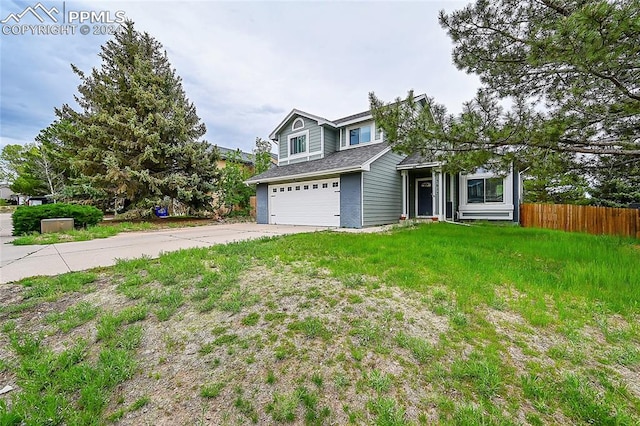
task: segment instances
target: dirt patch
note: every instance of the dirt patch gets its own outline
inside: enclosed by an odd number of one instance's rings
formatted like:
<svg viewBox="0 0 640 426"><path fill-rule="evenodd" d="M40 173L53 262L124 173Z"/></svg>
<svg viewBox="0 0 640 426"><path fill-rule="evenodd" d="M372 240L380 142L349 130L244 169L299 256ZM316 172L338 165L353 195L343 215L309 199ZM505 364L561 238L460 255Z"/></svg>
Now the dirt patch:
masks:
<svg viewBox="0 0 640 426"><path fill-rule="evenodd" d="M119 424L144 424L169 425L199 422L207 424L245 424L255 415L260 424L273 421L267 408L276 394L287 395L303 387L320 396L318 410L328 407L330 415L326 424L345 424L349 421L344 405L361 410L376 393L364 385L369 371L375 371L402 385L406 376L415 374L415 364L407 350L396 356L389 348L396 347L393 339L399 331L435 343L448 328L448 320L425 310L418 297L395 288L349 288L317 271L318 277L301 277L284 268L279 272L256 266L242 276L241 289L256 294L258 302L236 314L214 311L202 315L186 307L167 322L145 321L145 336L139 351L140 364L146 371L119 387L115 401L124 399L126 404L144 396L150 397L151 402L140 410L125 414ZM425 389L412 386L390 386L389 395L408 404L407 417L416 421L420 410L415 407L424 395ZM308 318L318 319L331 337L310 336L291 329L292 325ZM223 388L216 398L203 398L200 394L202 385L221 382ZM305 416L303 406L296 406L296 424L300 424ZM252 314L260 317L255 324L247 325L245 318ZM361 412L368 422L372 421L367 412ZM117 410L118 404L112 403L109 410ZM271 374L273 382L267 383Z"/></svg>
<svg viewBox="0 0 640 426"><path fill-rule="evenodd" d="M451 366L455 360L465 362L485 344L470 338L465 327L455 324L456 306L453 293L444 285L420 293L380 284L375 277L355 276L338 280L327 270L303 263L287 265L275 261L271 267L256 264L242 274L235 293L239 307L202 312L190 297L196 294L197 281L186 281L171 287L155 282L146 283L143 290L181 289L186 302L166 321L160 321L152 306L146 319L135 324L143 327L143 338L136 352L137 374L114 390L104 416L123 413L114 423L127 425L226 424L274 424L279 401L294 400L292 424L306 424L305 418L316 416L324 424L374 424L377 420L375 403L393 401L404 413L405 422L434 424L443 421L442 412L453 403L480 407L482 403L471 391L475 379L451 385ZM601 367L599 360L609 358L612 347L600 327L585 326L571 339L552 327L532 327L518 311L480 306L468 318L481 319L497 335L504 364L513 371L514 381L505 385L505 393L491 396L491 402L503 415L527 423L526 414L536 411L527 399L520 408L512 409L511 395L520 393L519 381L533 363L545 369L579 373ZM144 301L130 299L118 291L119 279L106 274L93 283L91 292L64 295L55 301L44 301L15 317L16 329L45 335L44 345L60 352L79 338L98 348L95 319L64 333L44 320L49 314L61 312L82 301L104 312L116 312ZM634 397L640 397L638 364L623 365L612 362L607 367L613 382L622 384ZM25 287L9 284L3 286L1 301L9 306L23 304ZM605 321L610 333L623 333L634 325L632 320L613 315ZM514 290L497 290L498 295L515 306L525 296ZM12 354L6 332L0 335L0 359L11 360ZM16 377L7 370L0 372L0 385L15 384ZM548 414L544 421L570 423L559 410ZM300 394L315 402L313 411L303 403ZM131 408L136 401L149 400L139 408ZM414 346L401 342L411 338ZM9 316L3 315L0 319L6 324ZM0 397L9 402L11 396ZM441 348L446 354L436 354Z"/></svg>

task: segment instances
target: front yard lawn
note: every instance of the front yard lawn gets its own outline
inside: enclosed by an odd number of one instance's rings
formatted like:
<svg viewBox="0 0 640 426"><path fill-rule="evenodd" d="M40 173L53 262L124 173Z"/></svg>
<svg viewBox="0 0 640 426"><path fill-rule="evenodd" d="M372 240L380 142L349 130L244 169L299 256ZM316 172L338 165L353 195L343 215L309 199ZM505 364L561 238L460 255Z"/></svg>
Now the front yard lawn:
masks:
<svg viewBox="0 0 640 426"><path fill-rule="evenodd" d="M17 237L10 242L14 245L45 245L79 241L87 241L95 239L106 238L111 237L123 232L146 231L153 230L210 225L218 223L211 219L183 219L179 217L167 218L169 219L130 222L126 221L105 221L95 226L91 226L86 229L76 229L63 232L49 233L41 234L37 232Z"/></svg>
<svg viewBox="0 0 640 426"><path fill-rule="evenodd" d="M640 245L634 240L521 228L435 224L396 229L380 234L321 232L168 253L158 259L125 260L110 268L45 278L33 278L0 287L0 389L7 383L16 389L0 396L0 424L353 424L403 425L408 424L496 425L588 424L637 425L640 419Z"/></svg>

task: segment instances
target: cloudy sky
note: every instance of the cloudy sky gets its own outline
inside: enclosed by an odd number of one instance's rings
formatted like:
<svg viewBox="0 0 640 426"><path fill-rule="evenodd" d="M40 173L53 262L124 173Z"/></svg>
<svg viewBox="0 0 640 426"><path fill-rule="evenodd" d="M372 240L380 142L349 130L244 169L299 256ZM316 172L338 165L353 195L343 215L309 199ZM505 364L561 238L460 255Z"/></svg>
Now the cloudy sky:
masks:
<svg viewBox="0 0 640 426"><path fill-rule="evenodd" d="M94 1L41 1L41 3L55 17L69 19L69 12L96 12L104 22L122 12L135 23L138 30L147 32L162 43L174 68L182 78L185 90L207 127L206 140L217 145L251 151L257 136L266 138L291 109L296 108L330 119L334 119L368 109L368 92L373 91L385 101L405 94L410 88L433 97L453 112L459 112L462 102L473 98L480 80L455 69L451 60L451 42L436 20L440 9L451 11L463 7L466 1L352 1L346 2L266 1L262 2ZM12 34L27 24L40 24L35 16L26 13L18 23L13 18L6 22L0 35L0 145L31 142L39 131L55 120L54 108L66 103L73 104L79 80L71 70L70 63L87 72L100 65L99 50L109 36L80 34L78 22L75 34L51 35ZM38 0L30 2L2 0L0 4L0 21L37 5ZM101 23L87 21L91 30L104 28ZM54 23L39 9L45 25Z"/></svg>

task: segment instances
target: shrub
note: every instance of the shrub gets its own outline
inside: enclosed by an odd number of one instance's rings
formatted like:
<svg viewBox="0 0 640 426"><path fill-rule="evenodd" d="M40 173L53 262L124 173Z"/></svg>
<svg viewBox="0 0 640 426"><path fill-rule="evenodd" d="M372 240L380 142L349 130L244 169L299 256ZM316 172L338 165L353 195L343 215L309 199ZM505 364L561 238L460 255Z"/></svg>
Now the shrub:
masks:
<svg viewBox="0 0 640 426"><path fill-rule="evenodd" d="M77 228L95 225L101 221L103 217L103 213L95 207L89 206L57 203L55 204L47 204L36 206L22 206L16 209L12 216L13 224L13 235L21 235L27 233L40 231L40 221L43 219L58 218L73 218L75 226Z"/></svg>

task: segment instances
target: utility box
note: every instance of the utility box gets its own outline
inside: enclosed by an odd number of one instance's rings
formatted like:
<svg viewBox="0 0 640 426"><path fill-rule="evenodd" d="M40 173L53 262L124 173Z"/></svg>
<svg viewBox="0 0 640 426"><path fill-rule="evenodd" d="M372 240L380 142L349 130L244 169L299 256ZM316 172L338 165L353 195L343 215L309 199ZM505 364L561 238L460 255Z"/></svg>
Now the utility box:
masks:
<svg viewBox="0 0 640 426"><path fill-rule="evenodd" d="M41 219L41 233L51 233L67 231L74 229L74 218L51 218L49 219Z"/></svg>

